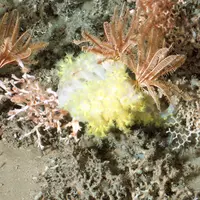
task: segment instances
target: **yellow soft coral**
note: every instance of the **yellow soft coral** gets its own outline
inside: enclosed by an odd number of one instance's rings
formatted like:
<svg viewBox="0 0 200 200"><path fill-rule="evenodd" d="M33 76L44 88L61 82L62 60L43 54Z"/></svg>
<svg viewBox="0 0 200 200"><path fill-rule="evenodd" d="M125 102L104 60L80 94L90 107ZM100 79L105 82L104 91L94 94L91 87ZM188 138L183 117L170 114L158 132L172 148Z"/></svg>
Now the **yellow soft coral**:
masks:
<svg viewBox="0 0 200 200"><path fill-rule="evenodd" d="M146 100L143 95L134 89L130 79L126 72L125 66L119 61L108 60L98 65L99 56L89 53L83 53L73 62L71 57L67 57L59 62L58 65L60 68L60 75L61 77L58 92L60 106L69 111L72 117L80 121L87 123L88 133L97 135L103 137L111 127L116 127L125 132L129 131L128 127L137 121L145 121L152 122L153 118L152 116L146 113ZM144 113L149 116L146 118L144 117ZM144 120L140 115L143 113Z"/></svg>

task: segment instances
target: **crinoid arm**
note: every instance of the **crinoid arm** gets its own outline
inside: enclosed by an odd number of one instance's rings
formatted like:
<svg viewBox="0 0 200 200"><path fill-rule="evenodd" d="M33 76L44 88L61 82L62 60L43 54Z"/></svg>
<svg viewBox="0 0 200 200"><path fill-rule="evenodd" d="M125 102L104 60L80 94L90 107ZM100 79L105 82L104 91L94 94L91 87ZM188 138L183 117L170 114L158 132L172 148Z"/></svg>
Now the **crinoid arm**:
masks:
<svg viewBox="0 0 200 200"><path fill-rule="evenodd" d="M37 51L41 50L47 46L47 43L43 42L31 43L32 36L31 35L31 31L29 30L26 31L20 35L19 34L19 16L18 12L15 10L10 13L5 13L0 23L0 68L4 67L5 65L10 64L16 63L20 66L22 66L23 62L27 64L32 64L35 62L31 60L30 61L30 56Z"/></svg>
<svg viewBox="0 0 200 200"><path fill-rule="evenodd" d="M92 35L85 31L82 32L82 35L83 39L79 41L74 41L74 43L79 45L79 44L87 42L90 44L88 45L83 45L82 48L85 51L91 52L97 54L99 54L105 57L105 59L110 59L117 60L122 59L123 56L129 54L131 50L131 48L135 46L136 44L137 27L138 21L136 18L136 15L132 15L134 16L129 21L130 13L129 9L128 9L123 6L123 8L120 14L118 14L118 8L116 7L114 11L114 13L111 19L111 22L104 22L103 26L104 30L105 38L102 40L97 37ZM130 24L129 28L127 26Z"/></svg>

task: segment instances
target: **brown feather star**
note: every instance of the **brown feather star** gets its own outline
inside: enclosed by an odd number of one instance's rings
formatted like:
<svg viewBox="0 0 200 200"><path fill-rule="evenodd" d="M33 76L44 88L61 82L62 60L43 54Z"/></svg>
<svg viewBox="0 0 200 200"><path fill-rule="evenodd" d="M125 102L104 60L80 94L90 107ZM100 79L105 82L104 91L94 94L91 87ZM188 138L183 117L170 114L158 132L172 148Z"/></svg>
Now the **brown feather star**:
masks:
<svg viewBox="0 0 200 200"><path fill-rule="evenodd" d="M37 51L42 49L47 46L47 43L41 42L35 43L31 43L31 35L30 30L25 31L22 35L19 36L19 15L18 13L15 9L11 14L7 13L5 13L0 22L0 68L4 67L5 65L10 64L16 63L23 68L23 70L28 70L24 67L23 63L31 64L35 62L29 59L31 55Z"/></svg>

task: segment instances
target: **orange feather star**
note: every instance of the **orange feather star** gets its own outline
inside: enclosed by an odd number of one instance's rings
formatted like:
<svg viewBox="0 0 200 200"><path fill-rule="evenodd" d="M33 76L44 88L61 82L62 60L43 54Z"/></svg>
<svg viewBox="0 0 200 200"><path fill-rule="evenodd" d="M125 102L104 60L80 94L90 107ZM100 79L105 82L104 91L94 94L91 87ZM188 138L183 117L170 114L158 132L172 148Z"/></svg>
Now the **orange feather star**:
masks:
<svg viewBox="0 0 200 200"><path fill-rule="evenodd" d="M114 14L112 18L110 23L108 22L104 22L104 29L105 37L106 41L103 41L85 31L82 32L82 34L83 40L79 41L74 41L75 44L79 44L84 42L88 42L92 44L92 46L83 46L82 49L93 53L103 55L104 57L103 61L107 59L112 59L116 60L121 59L123 55L130 51L130 48L136 45L136 41L137 23L137 15L133 15L132 19L131 19L129 28L126 31L127 27L127 20L128 22L130 16L130 12L129 9L126 9L124 13L123 8L121 13L118 17L118 13L117 6L114 11Z"/></svg>
<svg viewBox="0 0 200 200"><path fill-rule="evenodd" d="M3 17L0 22L0 68L4 67L5 65L10 64L16 63L23 67L22 61L29 64L34 62L29 59L32 54L37 51L46 47L48 43L41 42L35 43L31 43L31 35L30 30L25 31L22 35L19 36L19 15L18 13L15 9L11 14L5 13Z"/></svg>

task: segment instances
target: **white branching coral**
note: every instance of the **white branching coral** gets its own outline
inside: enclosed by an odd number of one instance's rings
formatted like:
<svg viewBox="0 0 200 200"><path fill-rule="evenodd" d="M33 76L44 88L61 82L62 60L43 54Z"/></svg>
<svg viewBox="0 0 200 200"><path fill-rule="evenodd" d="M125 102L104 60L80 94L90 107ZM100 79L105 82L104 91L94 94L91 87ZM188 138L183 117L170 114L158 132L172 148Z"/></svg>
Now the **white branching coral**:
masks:
<svg viewBox="0 0 200 200"><path fill-rule="evenodd" d="M169 142L173 145L173 149L175 150L188 145L193 145L191 144L198 146L200 143L200 103L197 99L196 101L188 102L187 101L184 105L183 103L178 106L176 115L172 117L168 123L169 127L170 126L167 132L168 133L170 134L170 140Z"/></svg>
<svg viewBox="0 0 200 200"><path fill-rule="evenodd" d="M68 112L64 110L58 108L58 98L56 92L52 91L50 88L46 90L42 89L38 82L35 79L35 77L27 74L23 74L22 78L18 78L14 75L12 75L12 79L10 81L11 87L8 89L1 81L1 87L6 91L6 95L12 102L21 107L22 108L17 108L9 111L8 116L9 114L9 120L11 120L18 115L18 120L23 121L34 121L35 126L30 132L26 133L19 138L22 139L29 136L36 132L38 148L44 149L42 142L42 135L41 131L46 131L55 128L57 131L57 133L61 133L62 128L72 127L72 132L71 136L77 139L76 135L80 128L79 124L73 120L69 123L64 120L68 114Z"/></svg>

